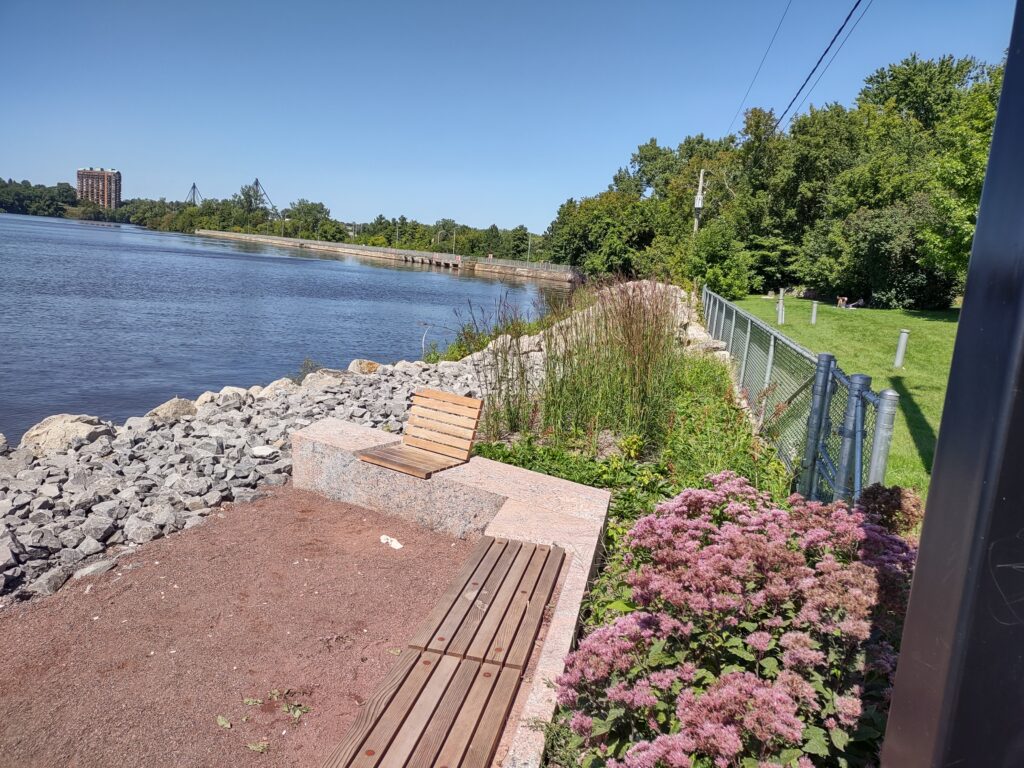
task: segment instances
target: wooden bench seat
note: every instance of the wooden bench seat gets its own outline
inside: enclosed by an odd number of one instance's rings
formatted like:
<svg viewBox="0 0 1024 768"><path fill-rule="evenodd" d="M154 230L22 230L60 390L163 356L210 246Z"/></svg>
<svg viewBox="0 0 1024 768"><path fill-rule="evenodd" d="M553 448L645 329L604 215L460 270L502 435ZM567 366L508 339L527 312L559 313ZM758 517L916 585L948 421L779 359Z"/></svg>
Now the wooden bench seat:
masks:
<svg viewBox="0 0 1024 768"><path fill-rule="evenodd" d="M349 733L323 764L325 768L397 768L411 767L484 768L491 763L565 557L563 549L484 536L449 588L422 625L385 680L362 707Z"/></svg>
<svg viewBox="0 0 1024 768"><path fill-rule="evenodd" d="M359 451L356 455L360 460L427 480L433 473L468 462L482 407L482 400L431 389L422 389L414 393L401 444Z"/></svg>

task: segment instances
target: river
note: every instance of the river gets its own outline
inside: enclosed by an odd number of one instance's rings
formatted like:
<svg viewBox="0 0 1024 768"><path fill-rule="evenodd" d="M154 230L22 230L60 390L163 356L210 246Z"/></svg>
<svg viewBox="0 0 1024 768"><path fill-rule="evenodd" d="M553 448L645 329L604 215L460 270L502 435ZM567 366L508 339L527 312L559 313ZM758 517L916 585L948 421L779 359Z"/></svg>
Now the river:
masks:
<svg viewBox="0 0 1024 768"><path fill-rule="evenodd" d="M423 339L445 345L471 304L492 313L502 299L528 313L534 312L546 293L565 289L519 281L464 276L436 268L387 264L338 255L320 258L306 251L150 231L143 228L0 213L0 431L15 445L27 427L54 413L85 413L120 422L175 396L190 397L228 385L251 386L296 373L306 357L329 367L346 367L354 357L387 362L421 357Z"/></svg>

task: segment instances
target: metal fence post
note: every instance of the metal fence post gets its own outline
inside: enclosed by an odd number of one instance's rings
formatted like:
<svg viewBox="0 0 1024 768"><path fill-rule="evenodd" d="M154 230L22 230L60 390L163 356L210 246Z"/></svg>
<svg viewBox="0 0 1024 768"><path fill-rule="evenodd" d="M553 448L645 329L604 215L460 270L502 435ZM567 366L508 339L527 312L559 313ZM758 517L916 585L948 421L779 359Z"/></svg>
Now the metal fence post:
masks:
<svg viewBox="0 0 1024 768"><path fill-rule="evenodd" d="M855 440L863 440L863 435L858 435L858 429L860 402L863 396L863 390L870 389L871 377L861 374L855 374L849 377L848 395L842 428L840 429L841 442L839 459L834 486L834 500L852 501L854 486L852 479L853 472L861 472L855 461L858 452Z"/></svg>
<svg viewBox="0 0 1024 768"><path fill-rule="evenodd" d="M770 340L766 368L762 390L766 389L770 386L772 369L774 357L776 336L773 334L770 336Z"/></svg>
<svg viewBox="0 0 1024 768"><path fill-rule="evenodd" d="M834 355L823 353L818 355L814 378L810 408L807 421L807 430L801 476L798 489L806 497L810 496L815 486L814 477L816 473L818 452L822 427L828 404L829 381L834 363Z"/></svg>
<svg viewBox="0 0 1024 768"><path fill-rule="evenodd" d="M715 337L720 340L724 330L724 322L726 310L726 303L724 299L719 298L719 314Z"/></svg>
<svg viewBox="0 0 1024 768"><path fill-rule="evenodd" d="M735 305L732 309L732 322L730 327L730 331L729 338L727 345L727 349L731 356L733 349L733 342L735 330L736 322L736 310Z"/></svg>
<svg viewBox="0 0 1024 768"><path fill-rule="evenodd" d="M890 388L879 393L879 403L877 407L871 454L869 463L868 484L880 483L884 484L896 413L899 402L899 394Z"/></svg>
<svg viewBox="0 0 1024 768"><path fill-rule="evenodd" d="M741 388L743 388L745 380L745 375L747 364L750 345L752 326L751 318L747 317L747 331L744 348L739 377L739 383Z"/></svg>
<svg viewBox="0 0 1024 768"><path fill-rule="evenodd" d="M901 329L898 341L897 348L894 359L893 368L896 369L902 368L904 364L904 360L910 331L907 329Z"/></svg>

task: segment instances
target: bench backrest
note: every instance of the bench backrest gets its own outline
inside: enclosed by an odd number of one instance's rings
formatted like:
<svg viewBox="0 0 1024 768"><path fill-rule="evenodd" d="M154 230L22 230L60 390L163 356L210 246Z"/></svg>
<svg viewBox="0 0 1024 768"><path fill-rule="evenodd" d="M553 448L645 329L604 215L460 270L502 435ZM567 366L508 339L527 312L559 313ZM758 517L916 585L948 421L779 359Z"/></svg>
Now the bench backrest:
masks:
<svg viewBox="0 0 1024 768"><path fill-rule="evenodd" d="M403 444L463 461L468 461L483 405L482 400L431 389L423 389L413 393L413 402L404 431Z"/></svg>

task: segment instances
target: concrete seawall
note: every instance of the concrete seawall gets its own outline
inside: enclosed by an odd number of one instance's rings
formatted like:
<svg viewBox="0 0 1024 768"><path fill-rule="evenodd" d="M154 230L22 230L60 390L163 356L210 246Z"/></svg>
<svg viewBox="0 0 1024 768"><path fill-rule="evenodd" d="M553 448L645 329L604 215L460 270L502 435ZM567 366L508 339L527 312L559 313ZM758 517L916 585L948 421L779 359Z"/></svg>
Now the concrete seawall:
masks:
<svg viewBox="0 0 1024 768"><path fill-rule="evenodd" d="M328 252L393 262L424 264L459 270L464 273L497 276L508 276L565 283L575 282L580 277L576 270L566 265L498 259L483 259L461 255L388 248L266 235L207 230L196 230L195 235L285 247Z"/></svg>

